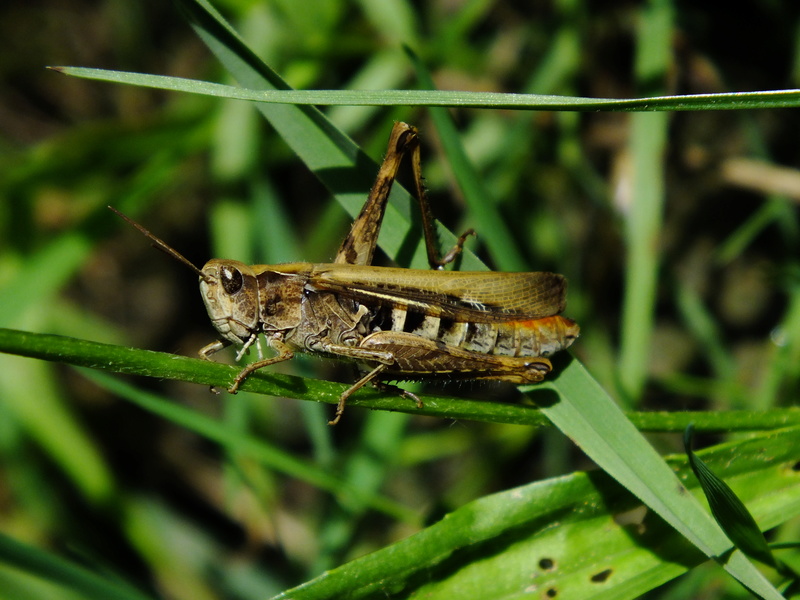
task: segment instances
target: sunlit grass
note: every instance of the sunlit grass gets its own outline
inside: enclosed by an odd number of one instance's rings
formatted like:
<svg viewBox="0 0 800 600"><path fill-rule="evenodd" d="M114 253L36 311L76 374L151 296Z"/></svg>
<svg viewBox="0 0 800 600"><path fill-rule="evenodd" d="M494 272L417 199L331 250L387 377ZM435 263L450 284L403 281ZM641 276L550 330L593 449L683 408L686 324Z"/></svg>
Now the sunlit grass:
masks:
<svg viewBox="0 0 800 600"><path fill-rule="evenodd" d="M423 163L436 213L456 232L474 226L480 235L469 247L498 269L555 270L571 279L568 315L581 321L583 333L566 376L583 363L588 370L583 383L628 405L662 411L627 415L638 428L677 432L693 418L699 431L759 431L768 446L793 437L765 431L797 422L792 406L798 390L797 211L790 198L775 195L743 198L730 182L721 186L716 166L733 153L793 164L794 146L775 131L792 131L793 113L781 112L782 128L769 127L769 113L636 115L612 121L601 116L503 110L509 99L487 89L562 96L538 99L572 108L611 108L585 96L666 96L650 103L673 109L796 106L795 93L680 99L665 74L677 70L672 43L684 21L665 3L639 21L646 29L630 32L643 55L631 76L617 63L591 64L600 42L593 22L614 23L612 16L570 3L559 4L544 22L509 19L492 42L494 11L489 3L471 3L442 19L435 6L417 14L400 2L392 12L357 13L334 1L316 10L226 7L249 43L293 86L324 90L306 101L340 103L362 90L360 101L391 105L398 98L379 90L428 87L400 45L410 44L441 88L471 92L438 97L448 106L467 98L486 109L430 112L420 109L334 106L323 110L358 146L320 119L315 108L227 101L95 83L89 89L119 100L119 114L98 125L80 117L72 130L3 161L0 257L0 325L193 356L214 335L197 297L195 276L156 253L103 209L108 203L132 214L198 264L215 255L257 262L331 259L351 215L361 208L394 118L417 124L425 141ZM160 384L157 398L99 378L107 392L75 373L43 362L5 356L0 378L4 486L20 507L4 518L4 531L40 547L51 539L104 561L128 580L151 577L153 589L174 597L266 597L345 563L333 578L308 583L308 597L324 597L331 581L344 588L376 565L403 567L397 556L439 530L447 553L455 551L457 527L446 524L398 547L389 544L442 513L466 507L457 517L504 516L519 485L531 483L540 491L559 483L542 477L545 454L550 472L567 473L585 468L565 444L560 451L540 443L541 415L527 404L441 399L435 389L424 411L437 420L371 409L397 409L397 398L368 392L354 401L339 429L330 430L326 404L243 395L233 400L208 394L206 385ZM403 265L422 265L409 200L399 191L386 220L382 248ZM303 379L265 374L265 385L290 381L291 396L333 401L349 374L332 374L324 362L302 361L298 367ZM759 469L752 445L734 445L721 465L751 459L751 471L736 481L746 500L758 500L758 483L771 477L776 489L791 489L791 449L783 445L785 463ZM269 76L200 32L251 96ZM253 548L275 554L268 562L250 554L245 573L232 562L246 544L231 541L234 522ZM653 566L656 577L636 580L637 595L680 573L665 563ZM593 530L574 515L545 519L544 530L561 519L574 541ZM793 513L789 496L757 516L773 527ZM183 71L173 65L157 72L230 83L210 70ZM215 378L203 379L199 372L178 378L215 384L234 369L201 363ZM112 531L116 552L106 552L86 531ZM413 573L395 579L399 592L424 589ZM466 561L483 585L502 575ZM435 572L439 557L416 550L425 572ZM445 389L447 396L488 396L487 389ZM607 93L605 66L627 74ZM95 583L70 574L65 586L86 591ZM415 89L404 101L426 103L437 97ZM225 518L225 526L191 512L198 507ZM375 563L346 560L381 547ZM155 106L154 97L165 106L143 118L134 107ZM185 3L209 32L200 4ZM658 450L678 449L671 438L657 438ZM91 64L126 70L127 64L94 60ZM49 73L55 87L77 81ZM531 549L552 549L530 533ZM469 253L461 268L483 268ZM186 441L187 430L214 444ZM608 558L623 578L625 560ZM636 77L637 93L619 84ZM198 91L232 91L190 83ZM57 64L87 64L69 55ZM126 551L144 563L132 569ZM299 109L312 127L291 116ZM7 545L20 561L26 552ZM495 502L495 513L476 510ZM719 569L700 576L721 578Z"/></svg>

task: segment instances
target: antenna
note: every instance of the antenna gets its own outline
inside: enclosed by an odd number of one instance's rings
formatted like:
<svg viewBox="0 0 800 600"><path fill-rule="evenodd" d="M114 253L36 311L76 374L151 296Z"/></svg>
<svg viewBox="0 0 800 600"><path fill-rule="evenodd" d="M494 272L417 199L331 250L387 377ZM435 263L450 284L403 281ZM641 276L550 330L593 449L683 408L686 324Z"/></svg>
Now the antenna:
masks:
<svg viewBox="0 0 800 600"><path fill-rule="evenodd" d="M209 284L215 281L211 275L205 273L177 251L170 246L165 242L153 234L147 229L112 206L107 206L111 211L115 213L129 224L140 232L146 237L151 240L153 246L187 266Z"/></svg>

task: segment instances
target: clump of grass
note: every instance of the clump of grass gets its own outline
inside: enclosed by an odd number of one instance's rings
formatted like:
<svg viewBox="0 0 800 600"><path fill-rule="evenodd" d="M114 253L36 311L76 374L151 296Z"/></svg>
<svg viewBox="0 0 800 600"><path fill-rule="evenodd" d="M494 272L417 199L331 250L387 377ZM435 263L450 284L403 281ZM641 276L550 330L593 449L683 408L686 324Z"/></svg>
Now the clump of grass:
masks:
<svg viewBox="0 0 800 600"><path fill-rule="evenodd" d="M771 430L798 422L791 405L797 387L796 214L790 188L774 188L775 161L791 165L795 152L789 111L621 115L510 111L508 96L406 94L400 103L391 93L349 94L351 89L428 88L427 67L438 87L473 92L488 88L565 97L527 99L529 108L608 110L612 105L585 98L722 91L711 67L724 68L734 90L782 87L782 78L749 79L722 54L704 57L692 29L713 13L659 3L630 13L563 3L537 20L474 3L443 18L441 6L363 14L334 1L316 10L227 6L249 43L232 36L204 3L181 2L198 35L242 87L256 89L293 87L330 89L309 101L348 102L355 97L389 105L329 107L236 102L96 84L90 88L116 108L103 122L86 122L4 161L0 291L3 326L113 344L109 346L5 330L0 337L5 351L203 384L159 383L157 395L111 379L4 354L0 378L4 469L0 485L12 499L4 530L39 546L66 544L131 580L174 597L264 597L302 583L292 597L423 595L449 597L468 586L480 597L515 593L529 585L579 597L625 589L641 594L730 547L669 472L684 462L664 463L632 426L678 432L691 417L700 431L753 430L752 440L734 440L703 457L754 510L761 527L778 526L790 518L797 434ZM322 404L243 395L232 398L207 394L207 384L224 385L233 368L120 348L120 344L192 355L213 336L189 275L119 228L103 208L109 202L137 217L197 263L218 255L253 262L330 259L352 215L362 206L393 118L415 122L427 141L424 167L437 214L451 229L478 228L477 255L494 267L559 271L570 277L569 313L584 327L574 360L563 360L556 378L528 396L612 477L582 474L547 478L585 468L562 439L541 432L542 414L528 405L429 397L424 414L463 418L457 423L361 409L357 405L419 413L394 397L368 392L355 400L341 428L330 431ZM90 597L140 597L127 586L66 567L43 552L6 539L3 560L55 586ZM299 378L271 372L252 384L274 395L330 401L340 390L314 362L298 362ZM382 250L405 266L421 259L408 196L398 190L386 219ZM646 101L663 109L795 106L795 93ZM407 104L476 97L486 110L429 112ZM142 43L136 70L213 78L177 59L165 69L153 66ZM186 32L171 39L168 19L149 31L157 46L175 38L184 58L197 50ZM774 593L737 554L725 567L766 596ZM791 39L780 16L764 10L773 46ZM641 502L655 511L626 528L612 518ZM695 590L717 586L721 570L694 569ZM14 573L3 581L35 598L38 584ZM391 543L446 510L452 516L395 545ZM668 411L621 415L609 396L630 407ZM47 86L86 85L50 74ZM678 449L678 439L657 439L659 450ZM658 555L643 551L656 538L664 542ZM411 46L421 57L415 65L400 44ZM478 258L467 254L461 267L479 268ZM681 54L675 52L676 31L686 35ZM128 107L156 107L143 118ZM586 554L586 539L602 551Z"/></svg>

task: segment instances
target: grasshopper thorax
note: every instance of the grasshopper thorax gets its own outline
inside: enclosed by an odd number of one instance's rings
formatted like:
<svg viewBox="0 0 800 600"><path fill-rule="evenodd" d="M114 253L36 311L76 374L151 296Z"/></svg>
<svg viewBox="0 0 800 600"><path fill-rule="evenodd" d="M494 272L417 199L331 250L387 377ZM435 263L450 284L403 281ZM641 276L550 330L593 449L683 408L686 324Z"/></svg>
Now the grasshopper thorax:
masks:
<svg viewBox="0 0 800 600"><path fill-rule="evenodd" d="M258 332L259 322L259 304L258 281L252 268L242 262L231 260L212 259L204 265L200 279L200 288L203 301L213 325L224 339L239 346L244 344Z"/></svg>

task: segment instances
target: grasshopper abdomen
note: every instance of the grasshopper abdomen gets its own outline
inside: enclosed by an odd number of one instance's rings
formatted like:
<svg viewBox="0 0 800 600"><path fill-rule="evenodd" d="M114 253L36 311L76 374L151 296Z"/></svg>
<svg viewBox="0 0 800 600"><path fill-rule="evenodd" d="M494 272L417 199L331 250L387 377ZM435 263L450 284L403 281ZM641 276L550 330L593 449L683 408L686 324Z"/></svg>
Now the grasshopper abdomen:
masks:
<svg viewBox="0 0 800 600"><path fill-rule="evenodd" d="M399 306L382 306L372 312L369 324L371 332L383 331L404 332L442 343L448 346L476 353L515 357L547 357L570 346L579 334L579 328L575 322L559 315L541 318L503 322L483 322L471 320L459 320L434 314Z"/></svg>

